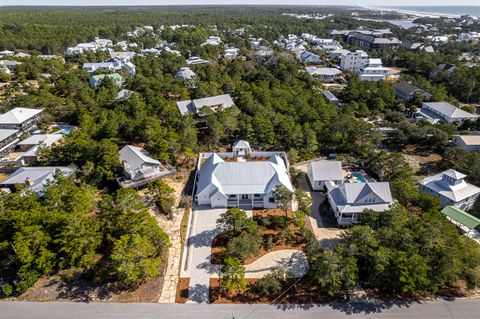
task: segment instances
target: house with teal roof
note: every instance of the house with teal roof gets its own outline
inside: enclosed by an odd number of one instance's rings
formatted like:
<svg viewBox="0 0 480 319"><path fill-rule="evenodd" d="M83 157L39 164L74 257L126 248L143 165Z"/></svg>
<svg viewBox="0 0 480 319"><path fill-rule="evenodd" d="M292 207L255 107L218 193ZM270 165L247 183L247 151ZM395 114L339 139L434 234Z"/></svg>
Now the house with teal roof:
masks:
<svg viewBox="0 0 480 319"><path fill-rule="evenodd" d="M123 78L120 74L116 73L111 73L113 74L102 74L90 76L89 81L90 86L95 89L102 82L105 77L107 77L113 81L116 85L120 87L123 83Z"/></svg>

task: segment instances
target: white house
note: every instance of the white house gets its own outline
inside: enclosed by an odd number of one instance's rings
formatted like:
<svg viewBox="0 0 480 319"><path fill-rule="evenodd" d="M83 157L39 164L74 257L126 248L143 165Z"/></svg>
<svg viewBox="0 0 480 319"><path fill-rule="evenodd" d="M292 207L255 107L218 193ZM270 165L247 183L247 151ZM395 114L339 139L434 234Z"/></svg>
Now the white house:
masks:
<svg viewBox="0 0 480 319"><path fill-rule="evenodd" d="M230 95L229 94L221 95L210 97L198 99L190 100L179 101L176 103L178 108L181 115L185 115L188 113L197 114L201 113L202 108L207 107L213 110L229 108L235 105Z"/></svg>
<svg viewBox="0 0 480 319"><path fill-rule="evenodd" d="M220 37L216 36L210 36L202 45L202 46L207 45L212 45L216 46L220 45L221 41Z"/></svg>
<svg viewBox="0 0 480 319"><path fill-rule="evenodd" d="M225 59L230 60L237 58L239 54L240 50L241 49L235 48L226 48L224 51L224 55L223 55Z"/></svg>
<svg viewBox="0 0 480 319"><path fill-rule="evenodd" d="M305 51L300 54L300 58L303 62L308 64L313 63L321 63L321 57L313 53L306 51Z"/></svg>
<svg viewBox="0 0 480 319"><path fill-rule="evenodd" d="M26 185L26 188L31 191L40 196L44 195L44 187L50 182L54 180L56 174L60 174L66 177L72 176L75 171L74 169L67 167L21 167L6 179L4 181L0 182L0 186L12 188L16 185Z"/></svg>
<svg viewBox="0 0 480 319"><path fill-rule="evenodd" d="M23 131L29 131L36 127L36 125L42 114L42 110L38 109L23 108L17 107L5 113L0 115L0 129L11 129Z"/></svg>
<svg viewBox="0 0 480 319"><path fill-rule="evenodd" d="M14 148L19 139L20 132L18 130L14 129L0 129L0 154L8 153L10 151Z"/></svg>
<svg viewBox="0 0 480 319"><path fill-rule="evenodd" d="M197 165L196 191L195 199L198 205L206 205L212 207L239 207L247 209L258 208L277 208L278 197L276 191L280 185L293 192L293 188L288 172L288 161L284 152L255 152L250 149L248 143L237 143L231 152L223 153L201 153ZM249 153L248 157L240 154Z"/></svg>
<svg viewBox="0 0 480 319"><path fill-rule="evenodd" d="M189 67L182 67L176 74L176 78L177 78L184 80L188 80L192 79L197 76L196 75Z"/></svg>
<svg viewBox="0 0 480 319"><path fill-rule="evenodd" d="M190 57L186 60L187 64L192 65L201 64L205 64L209 63L208 61L196 56L191 56L193 57Z"/></svg>
<svg viewBox="0 0 480 319"><path fill-rule="evenodd" d="M357 70L366 66L367 66L369 61L367 53L361 50L358 50L354 52L349 52L341 56L340 68L345 71L353 70Z"/></svg>
<svg viewBox="0 0 480 319"><path fill-rule="evenodd" d="M18 143L19 150L24 153L19 155L18 161L23 165L31 164L37 161L38 159L39 152L41 148L48 148L60 142L64 136L63 134L34 134Z"/></svg>
<svg viewBox="0 0 480 319"><path fill-rule="evenodd" d="M459 122L457 123L461 124L466 121L478 119L479 115L470 113L454 106L446 102L424 102L422 106L418 111L418 112L415 116L416 120L424 119L434 124L440 121L448 123Z"/></svg>
<svg viewBox="0 0 480 319"><path fill-rule="evenodd" d="M127 145L120 150L119 154L119 158L122 166L124 178L122 179L118 179L120 186L125 187L140 186L145 184L149 181L165 176L172 173L157 160L152 158L149 153L144 150L143 148L130 145Z"/></svg>
<svg viewBox="0 0 480 319"><path fill-rule="evenodd" d="M390 68L384 67L383 68L381 59L369 59L368 62L367 66L357 69L357 73L359 76L361 80L371 81L375 81L384 80L386 79L391 70Z"/></svg>
<svg viewBox="0 0 480 319"><path fill-rule="evenodd" d="M311 67L306 67L306 71L312 76L316 78L317 78L323 82L333 82L341 78L342 71L335 68L328 68L326 67L320 68L313 66L309 66Z"/></svg>
<svg viewBox="0 0 480 319"><path fill-rule="evenodd" d="M391 193L389 183L385 182L370 182L366 183L344 183L334 187L328 194L328 200L339 225L350 225L356 223L359 215L363 213L366 209L375 211L376 212L383 212L389 209L393 203L393 199Z"/></svg>
<svg viewBox="0 0 480 319"><path fill-rule="evenodd" d="M421 182L420 190L425 193L432 195L439 198L443 207L448 205L457 207L466 211L471 209L474 205L478 198L480 193L480 188L474 185L468 183L464 180L466 175L452 169L450 169L441 173L424 179Z"/></svg>
<svg viewBox="0 0 480 319"><path fill-rule="evenodd" d="M480 135L456 135L455 137L454 135L452 141L455 146L460 148L468 152L480 152Z"/></svg>
<svg viewBox="0 0 480 319"><path fill-rule="evenodd" d="M308 165L307 175L313 190L324 190L325 188L330 189L334 186L341 184L344 180L342 166L340 161L328 160L318 161L310 162Z"/></svg>

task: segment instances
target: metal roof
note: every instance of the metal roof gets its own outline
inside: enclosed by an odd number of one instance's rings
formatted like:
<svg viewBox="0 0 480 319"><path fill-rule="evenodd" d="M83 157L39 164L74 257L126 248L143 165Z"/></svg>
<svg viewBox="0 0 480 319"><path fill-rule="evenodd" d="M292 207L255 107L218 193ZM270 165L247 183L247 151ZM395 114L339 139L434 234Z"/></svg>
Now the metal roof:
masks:
<svg viewBox="0 0 480 319"><path fill-rule="evenodd" d="M431 109L436 111L444 115L445 116L452 118L476 118L479 116L478 115L467 112L450 104L451 103L443 102L426 102L422 105L427 106Z"/></svg>
<svg viewBox="0 0 480 319"><path fill-rule="evenodd" d="M17 107L5 113L0 115L0 124L21 124L33 117L42 112L42 110L38 109L25 108Z"/></svg>
<svg viewBox="0 0 480 319"><path fill-rule="evenodd" d="M236 105L234 103L229 93L221 95L210 97L192 100L179 101L176 103L179 110L182 115L184 115L187 113L197 113L201 108L206 107L220 106L223 108L228 108Z"/></svg>
<svg viewBox="0 0 480 319"><path fill-rule="evenodd" d="M458 135L454 137L462 140L465 145L480 145L480 135Z"/></svg>
<svg viewBox="0 0 480 319"><path fill-rule="evenodd" d="M119 154L120 162L126 161L129 165L130 169L134 171L141 167L143 164L147 163L155 165L161 165L159 161L152 158L149 153L144 150L143 148L129 145L127 145L120 150Z"/></svg>
<svg viewBox="0 0 480 319"><path fill-rule="evenodd" d="M6 129L0 129L0 142L8 138L13 135L18 134L18 130Z"/></svg>
<svg viewBox="0 0 480 319"><path fill-rule="evenodd" d="M233 194L269 194L277 185L281 184L291 191L293 191L293 187L290 181L285 163L278 155L274 155L267 161L226 162L216 154L212 154L203 164L198 174L197 195L213 184L214 188L221 193L226 195Z"/></svg>
<svg viewBox="0 0 480 319"><path fill-rule="evenodd" d="M446 216L467 227L470 229L474 229L480 225L480 219L456 207L452 206L447 206L441 210L442 213L446 215Z"/></svg>
<svg viewBox="0 0 480 319"><path fill-rule="evenodd" d="M466 175L458 173L462 175L457 175L454 170L449 170L430 177L428 177L421 181L421 185L429 189L433 192L437 194L445 197L454 201L455 202L459 202L469 197L480 193L480 188L474 185L467 183L463 179ZM455 183L447 180L443 176L448 176L456 180L462 180Z"/></svg>
<svg viewBox="0 0 480 319"><path fill-rule="evenodd" d="M340 181L344 179L343 173L342 166L340 161L326 160L318 161L309 163L309 168L312 173L313 181Z"/></svg>
<svg viewBox="0 0 480 319"><path fill-rule="evenodd" d="M21 167L6 179L0 183L0 185L5 185L5 186L21 184L25 184L28 178L32 180L31 184L28 188L32 191L36 193L41 195L43 193L43 189L47 182L53 180L56 172L60 172L63 175L67 177L73 174L75 170L71 168L67 167Z"/></svg>

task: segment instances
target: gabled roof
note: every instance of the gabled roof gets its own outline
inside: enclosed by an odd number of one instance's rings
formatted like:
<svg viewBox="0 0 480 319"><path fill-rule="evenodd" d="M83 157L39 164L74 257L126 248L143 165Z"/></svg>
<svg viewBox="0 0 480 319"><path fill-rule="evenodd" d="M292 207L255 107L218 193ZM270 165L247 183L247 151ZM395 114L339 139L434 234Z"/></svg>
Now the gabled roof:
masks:
<svg viewBox="0 0 480 319"><path fill-rule="evenodd" d="M480 225L480 219L456 207L452 206L447 206L441 210L441 212L450 218L463 225L469 228L470 229L474 229Z"/></svg>
<svg viewBox="0 0 480 319"><path fill-rule="evenodd" d="M159 161L152 158L149 153L142 148L130 145L127 145L120 150L119 154L120 162L126 161L128 163L130 170L134 171L141 167L143 164L161 165Z"/></svg>
<svg viewBox="0 0 480 319"><path fill-rule="evenodd" d="M249 142L248 142L244 140L238 140L240 141L236 141L233 145L233 148L236 149L241 149L250 148L250 146Z"/></svg>
<svg viewBox="0 0 480 319"><path fill-rule="evenodd" d="M10 137L10 136L18 134L19 131L18 130L10 129L0 129L0 142Z"/></svg>
<svg viewBox="0 0 480 319"><path fill-rule="evenodd" d="M48 147L50 146L57 141L63 138L63 134L35 134L19 142L18 145L37 145L41 143L46 146Z"/></svg>
<svg viewBox="0 0 480 319"><path fill-rule="evenodd" d="M456 138L462 140L465 145L474 146L480 145L480 135L457 135Z"/></svg>
<svg viewBox="0 0 480 319"><path fill-rule="evenodd" d="M474 185L468 183L463 179L467 176L454 170L451 169L433 176L428 177L421 181L421 185L429 189L433 192L437 194L445 197L455 202L459 202L469 197L480 193L480 188ZM452 177L456 182L452 182L445 179L444 176Z"/></svg>
<svg viewBox="0 0 480 319"><path fill-rule="evenodd" d="M20 184L25 184L28 178L32 180L31 184L28 189L40 195L41 195L45 186L48 182L53 180L57 171L67 177L72 175L75 170L71 168L67 167L23 167L18 169L11 175L6 179L0 183L2 185L8 186Z"/></svg>
<svg viewBox="0 0 480 319"><path fill-rule="evenodd" d="M425 101L424 106L428 106L429 108L438 112L444 115L453 119L458 118L458 119L469 118L476 118L479 116L478 115L467 112L450 104L451 103L443 102L426 102Z"/></svg>
<svg viewBox="0 0 480 319"><path fill-rule="evenodd" d="M442 173L443 175L448 176L456 180L459 180L464 178L468 176L464 174L457 171L453 169L448 169Z"/></svg>
<svg viewBox="0 0 480 319"><path fill-rule="evenodd" d="M178 78L185 79L191 79L197 75L188 67L182 67L176 74L177 79Z"/></svg>
<svg viewBox="0 0 480 319"><path fill-rule="evenodd" d="M329 192L329 196L334 202L338 210L343 213L354 212L361 212L365 209L369 209L380 212L387 210L393 201L390 188L389 183L385 182L376 182L372 183L344 183L334 188Z"/></svg>
<svg viewBox="0 0 480 319"><path fill-rule="evenodd" d="M272 155L268 161L226 162L216 154L212 154L203 164L198 174L197 195L213 184L215 190L225 195L234 194L267 194L273 191L277 185L281 184L291 191L293 191L293 187L290 181L284 160L279 155Z"/></svg>
<svg viewBox="0 0 480 319"><path fill-rule="evenodd" d="M17 107L1 115L0 116L0 124L21 124L37 115L43 111L39 109L34 109Z"/></svg>
<svg viewBox="0 0 480 319"><path fill-rule="evenodd" d="M229 94L221 95L210 97L192 100L179 101L176 103L179 110L182 115L184 115L187 113L197 113L201 108L206 107L220 106L223 108L227 108L235 106L234 102Z"/></svg>
<svg viewBox="0 0 480 319"><path fill-rule="evenodd" d="M313 181L340 181L344 179L343 173L342 166L340 161L326 160L318 161L309 163L309 167L312 173Z"/></svg>

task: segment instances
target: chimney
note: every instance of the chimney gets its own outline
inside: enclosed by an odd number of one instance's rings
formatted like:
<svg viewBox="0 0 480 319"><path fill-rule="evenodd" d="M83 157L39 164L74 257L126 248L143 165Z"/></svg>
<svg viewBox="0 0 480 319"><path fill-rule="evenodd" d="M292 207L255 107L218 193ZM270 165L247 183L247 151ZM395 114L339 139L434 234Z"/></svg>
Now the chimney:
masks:
<svg viewBox="0 0 480 319"><path fill-rule="evenodd" d="M33 182L32 178L28 177L25 179L25 184L27 185L31 185L30 186L34 183Z"/></svg>

